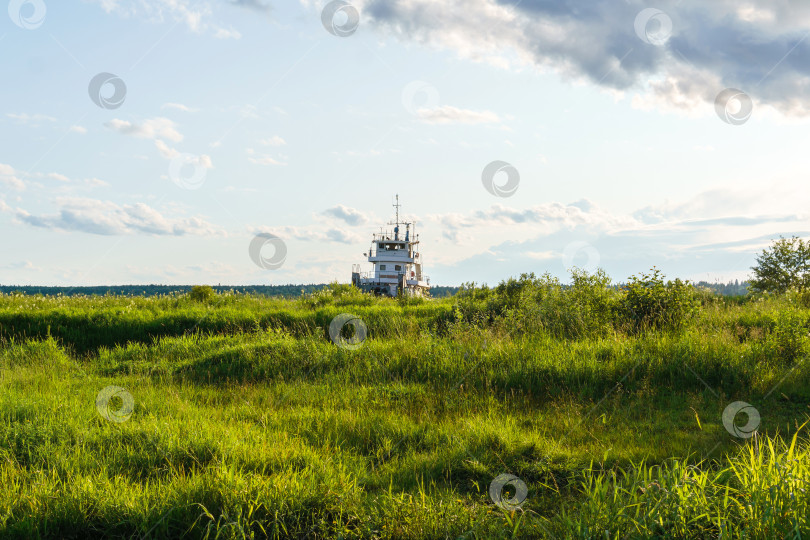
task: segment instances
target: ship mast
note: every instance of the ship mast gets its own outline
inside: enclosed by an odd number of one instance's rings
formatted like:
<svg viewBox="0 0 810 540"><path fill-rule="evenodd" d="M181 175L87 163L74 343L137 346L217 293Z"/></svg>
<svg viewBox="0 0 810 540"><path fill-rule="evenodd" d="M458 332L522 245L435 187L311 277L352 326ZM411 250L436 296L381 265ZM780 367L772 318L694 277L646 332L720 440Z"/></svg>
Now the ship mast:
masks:
<svg viewBox="0 0 810 540"><path fill-rule="evenodd" d="M391 206L394 206L396 210L396 219L394 225L395 225L394 232L394 239L398 241L399 239L399 211L400 205L398 197L398 194L396 194L396 202Z"/></svg>
<svg viewBox="0 0 810 540"><path fill-rule="evenodd" d="M399 201L398 194L396 194L396 203L393 205L396 209L396 226L400 225L399 224L399 210L400 206Z"/></svg>

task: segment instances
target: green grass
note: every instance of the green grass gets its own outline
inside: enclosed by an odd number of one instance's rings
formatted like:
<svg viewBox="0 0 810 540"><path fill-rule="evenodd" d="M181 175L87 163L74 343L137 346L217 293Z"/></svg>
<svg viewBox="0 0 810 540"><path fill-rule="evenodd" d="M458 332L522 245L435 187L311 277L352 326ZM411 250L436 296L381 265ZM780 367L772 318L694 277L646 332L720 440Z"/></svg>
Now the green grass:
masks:
<svg viewBox="0 0 810 540"><path fill-rule="evenodd" d="M228 295L197 303L184 296L155 298L0 296L0 481L0 537L7 538L588 538L798 538L810 536L810 444L804 424L810 417L810 362L806 362L806 326L810 311L786 298L743 302L707 301L681 328L637 333L601 324L598 334L569 339L535 327L518 333L502 322L517 315L460 316L453 299L407 303L355 295L321 293L297 301ZM362 317L370 336L356 351L339 348L328 337L329 322L343 311ZM733 400L751 403L762 416L756 437L736 439L723 428L722 412ZM136 403L131 417L122 423L109 422L96 411L96 395L110 384L126 388ZM506 472L525 482L529 493L519 510L502 511L487 494L491 481Z"/></svg>

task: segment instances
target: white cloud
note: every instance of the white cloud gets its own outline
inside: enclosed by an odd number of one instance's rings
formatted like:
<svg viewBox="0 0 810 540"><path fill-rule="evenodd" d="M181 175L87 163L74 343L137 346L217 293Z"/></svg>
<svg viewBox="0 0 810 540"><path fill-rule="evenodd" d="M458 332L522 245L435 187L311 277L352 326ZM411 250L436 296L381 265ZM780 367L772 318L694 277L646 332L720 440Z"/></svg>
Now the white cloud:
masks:
<svg viewBox="0 0 810 540"><path fill-rule="evenodd" d="M268 146L282 146L286 144L286 141L282 138L278 136L274 136L272 137L263 139L259 141L261 145L262 144Z"/></svg>
<svg viewBox="0 0 810 540"><path fill-rule="evenodd" d="M167 217L157 210L143 203L137 203L130 205L120 205L113 202L84 198L62 198L55 200L59 208L57 214L45 215L33 215L22 209L13 210L15 217L20 222L37 227L67 231L74 231L100 235L129 235L142 234L180 236L191 235L218 235L223 234L222 230L199 217L177 218Z"/></svg>
<svg viewBox="0 0 810 540"><path fill-rule="evenodd" d="M114 13L122 17L140 17L155 23L160 23L172 21L183 23L191 30L198 33L208 32L213 34L215 38L232 38L237 39L241 38L241 33L232 28L225 29L214 23L222 17L217 12L224 7L233 6L246 8L262 14L269 14L272 10L270 3L259 0L230 0L226 1L196 0L93 0L107 13Z"/></svg>
<svg viewBox="0 0 810 540"><path fill-rule="evenodd" d="M268 166L286 166L287 164L269 155L265 154L261 155L257 155L254 149L250 148L246 149L246 151L249 155L248 159L251 163Z"/></svg>
<svg viewBox="0 0 810 540"><path fill-rule="evenodd" d="M514 230L516 225L520 225L523 232L530 230L551 230L584 226L602 230L614 230L636 225L641 222L631 216L617 216L603 210L588 200L583 200L570 204L550 203L518 209L498 204L493 205L488 209L475 211L468 214L452 213L429 215L429 220L440 224L445 231L456 231L466 229L478 229L509 228Z"/></svg>
<svg viewBox="0 0 810 540"><path fill-rule="evenodd" d="M201 166L207 169L212 169L213 167L211 156L204 154L197 157L197 163Z"/></svg>
<svg viewBox="0 0 810 540"><path fill-rule="evenodd" d="M0 183L12 189L19 191L25 190L25 184L18 176L17 171L9 165L0 163Z"/></svg>
<svg viewBox="0 0 810 540"><path fill-rule="evenodd" d="M429 109L419 109L417 112L418 116L423 122L431 124L467 124L498 123L500 120L497 114L490 111L478 111L466 109L462 109L447 105Z"/></svg>
<svg viewBox="0 0 810 540"><path fill-rule="evenodd" d="M47 115L41 114L37 114L31 115L24 113L17 114L11 113L7 113L6 116L19 122L25 124L36 124L43 121L50 122L55 122L58 120L55 118Z"/></svg>
<svg viewBox="0 0 810 540"><path fill-rule="evenodd" d="M162 105L161 109L170 109L179 110L185 112L198 112L199 109L192 108L180 103L173 103L169 102L171 103L166 103Z"/></svg>
<svg viewBox="0 0 810 540"><path fill-rule="evenodd" d="M69 131L73 133L82 134L82 135L87 133L87 129L85 127L77 125L74 125L70 127Z"/></svg>
<svg viewBox="0 0 810 540"><path fill-rule="evenodd" d="M357 244L362 240L359 236L353 232L334 228L326 231L326 238L330 241L346 244Z"/></svg>
<svg viewBox="0 0 810 540"><path fill-rule="evenodd" d="M643 208L629 214L611 212L586 200L569 204L553 203L520 208L497 204L483 210L430 215L421 229L424 248L434 268L441 273L454 276L454 282L486 279L495 280L529 271L541 273L548 271L561 277L567 275L563 255L567 249L584 245L591 247L577 250L576 264L584 264L592 247L600 264L615 278L620 280L656 265L671 276L694 278L697 267L726 277L736 273L747 273L756 253L779 235L810 236L810 194L798 194L789 186L771 186L755 191L711 190L677 202L665 202Z"/></svg>
<svg viewBox="0 0 810 540"><path fill-rule="evenodd" d="M268 232L280 237L283 241L296 240L306 242L318 242L350 244L359 244L363 239L353 232L340 228L335 227L324 230L324 228L319 226L300 227L288 226L283 227L261 227L253 229L253 233L259 233Z"/></svg>
<svg viewBox="0 0 810 540"><path fill-rule="evenodd" d="M42 268L35 266L30 260L25 260L7 264L0 266L0 268L11 270L41 271Z"/></svg>
<svg viewBox="0 0 810 540"><path fill-rule="evenodd" d="M218 39L241 39L242 35L240 32L232 28L228 29L222 28L217 28L213 36Z"/></svg>
<svg viewBox="0 0 810 540"><path fill-rule="evenodd" d="M140 123L135 123L119 119L114 119L105 123L105 126L119 133L140 138L153 139L165 139L175 142L182 141L183 137L176 129L176 125L172 120L161 117L148 119Z"/></svg>
<svg viewBox="0 0 810 540"><path fill-rule="evenodd" d="M341 220L347 223L347 224L355 226L364 224L369 221L368 217L363 213L356 209L340 204L336 206L325 210L322 214L326 216L330 216Z"/></svg>
<svg viewBox="0 0 810 540"><path fill-rule="evenodd" d="M48 173L45 178L56 180L62 182L69 182L70 180L68 177L62 174L58 173Z"/></svg>
<svg viewBox="0 0 810 540"><path fill-rule="evenodd" d="M91 187L108 187L109 183L106 182L97 178L90 178L84 180L84 184Z"/></svg>
<svg viewBox="0 0 810 540"><path fill-rule="evenodd" d="M194 0L143 0L136 2L122 2L118 0L95 0L106 13L115 13L125 18L134 16L141 17L156 23L161 23L167 20L185 23L188 28L195 32L201 32L209 28L207 20L212 15L212 9L209 2Z"/></svg>
<svg viewBox="0 0 810 540"><path fill-rule="evenodd" d="M159 152L164 158L168 159L172 159L181 153L175 149L168 146L164 141L158 139L154 141L157 148Z"/></svg>

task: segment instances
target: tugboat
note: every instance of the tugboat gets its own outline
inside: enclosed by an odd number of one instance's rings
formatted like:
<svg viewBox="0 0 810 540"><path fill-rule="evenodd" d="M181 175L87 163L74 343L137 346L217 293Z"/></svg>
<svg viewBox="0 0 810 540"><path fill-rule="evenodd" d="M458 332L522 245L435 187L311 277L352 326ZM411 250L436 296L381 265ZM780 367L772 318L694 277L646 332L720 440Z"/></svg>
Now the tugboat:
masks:
<svg viewBox="0 0 810 540"><path fill-rule="evenodd" d="M381 228L380 233L373 234L370 250L364 254L373 267L372 272L361 272L359 264L352 265L352 284L364 292L372 292L376 295L395 297L402 295L423 296L427 294L430 288L430 279L423 274L422 260L419 251L419 236L412 237L411 232L415 232L415 222L400 222L399 211L400 207L398 195L396 195L395 209L396 213L395 221L387 223L394 226L393 234ZM405 226L404 238L400 237L401 225Z"/></svg>

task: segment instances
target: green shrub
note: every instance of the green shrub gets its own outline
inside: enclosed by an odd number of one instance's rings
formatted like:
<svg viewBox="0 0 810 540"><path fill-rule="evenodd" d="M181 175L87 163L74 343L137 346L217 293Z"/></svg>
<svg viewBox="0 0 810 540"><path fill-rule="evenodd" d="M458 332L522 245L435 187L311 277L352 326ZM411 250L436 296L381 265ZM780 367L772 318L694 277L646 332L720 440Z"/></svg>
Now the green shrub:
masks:
<svg viewBox="0 0 810 540"><path fill-rule="evenodd" d="M504 311L503 300L502 296L494 294L494 290L490 289L487 285L478 286L473 282L468 283L462 283L457 293L454 297L455 301L451 318L448 322L454 324L465 323L477 325L488 324Z"/></svg>
<svg viewBox="0 0 810 540"><path fill-rule="evenodd" d="M300 303L309 308L316 308L334 304L339 306L354 305L362 305L366 306L371 305L375 302L375 298L372 294L363 292L356 287L350 284L342 284L335 282L331 282L327 287L309 294L303 294L300 298Z"/></svg>
<svg viewBox="0 0 810 540"><path fill-rule="evenodd" d="M205 286L193 286L191 290L188 294L189 299L193 301L203 303L211 301L212 299L216 297L216 293L211 286L203 285Z"/></svg>
<svg viewBox="0 0 810 540"><path fill-rule="evenodd" d="M618 292L612 287L610 279L604 271L600 269L593 275L575 268L571 273L572 285L566 289L564 296L567 309L563 312L566 316L568 333L568 337L603 337L608 335L613 331L614 315L619 297Z"/></svg>
<svg viewBox="0 0 810 540"><path fill-rule="evenodd" d="M643 273L639 276L631 276L628 284L623 288L624 295L620 308L623 322L628 325L631 331L674 329L680 328L684 323L697 310L697 298L693 289L688 281L675 280L665 282L662 273L654 267L649 274Z"/></svg>
<svg viewBox="0 0 810 540"><path fill-rule="evenodd" d="M810 337L808 337L808 321L806 316L800 312L791 310L780 310L776 314L771 328L765 339L764 347L766 355L770 358L787 363L793 363L802 358L810 351Z"/></svg>
<svg viewBox="0 0 810 540"><path fill-rule="evenodd" d="M565 339L581 339L591 337L603 337L613 332L613 316L617 299L617 291L613 288L609 277L601 270L591 274L575 268L571 274L571 285L564 285L556 278L547 273L538 279L532 274L523 274L520 279L503 282L494 290L494 296L487 302L491 310L500 316L499 323L502 328L513 333L531 334L543 330L553 336Z"/></svg>

